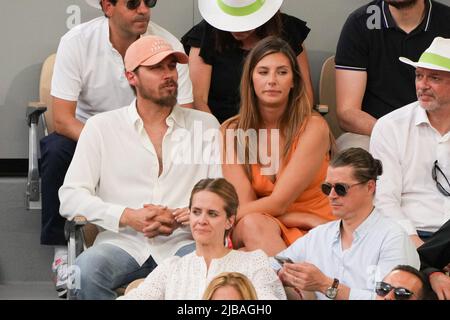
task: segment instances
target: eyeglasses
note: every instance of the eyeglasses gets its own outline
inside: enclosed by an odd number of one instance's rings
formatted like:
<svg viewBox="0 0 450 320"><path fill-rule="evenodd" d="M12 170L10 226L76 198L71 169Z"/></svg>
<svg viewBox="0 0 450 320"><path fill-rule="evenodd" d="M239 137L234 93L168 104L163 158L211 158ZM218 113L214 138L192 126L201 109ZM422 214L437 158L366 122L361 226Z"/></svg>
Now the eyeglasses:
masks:
<svg viewBox="0 0 450 320"><path fill-rule="evenodd" d="M346 196L350 188L354 186L366 183L367 181L363 182L362 182L351 185L349 185L345 183L337 183L333 184L326 182L321 185L321 189L324 194L328 196L333 188L338 196L342 196L340 197Z"/></svg>
<svg viewBox="0 0 450 320"><path fill-rule="evenodd" d="M410 299L413 295L414 293L407 289L402 287L394 287L387 283L383 282L377 282L376 284L376 288L375 290L377 295L384 297L388 294L393 290L394 290L395 299L398 300L406 300Z"/></svg>
<svg viewBox="0 0 450 320"><path fill-rule="evenodd" d="M129 10L133 10L137 9L140 6L141 2L141 0L129 0L126 2L126 6ZM144 4L149 8L152 8L156 6L157 0L144 0Z"/></svg>
<svg viewBox="0 0 450 320"><path fill-rule="evenodd" d="M438 165L438 161L437 159L434 163L432 170L432 177L436 184L437 189L445 196L450 196L450 192L446 190L438 180L437 177L437 170L442 175L447 183L447 184L450 188L450 183L448 179L444 173L440 168Z"/></svg>

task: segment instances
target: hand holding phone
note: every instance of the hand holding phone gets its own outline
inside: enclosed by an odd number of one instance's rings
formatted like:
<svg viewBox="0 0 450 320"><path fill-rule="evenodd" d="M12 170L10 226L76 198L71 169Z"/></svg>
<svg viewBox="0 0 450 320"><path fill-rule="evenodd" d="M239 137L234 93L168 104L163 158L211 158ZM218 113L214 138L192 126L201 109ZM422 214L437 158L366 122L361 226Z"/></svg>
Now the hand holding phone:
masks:
<svg viewBox="0 0 450 320"><path fill-rule="evenodd" d="M274 259L277 260L277 261L282 267L286 262L289 263L294 263L290 258L279 256L275 256Z"/></svg>

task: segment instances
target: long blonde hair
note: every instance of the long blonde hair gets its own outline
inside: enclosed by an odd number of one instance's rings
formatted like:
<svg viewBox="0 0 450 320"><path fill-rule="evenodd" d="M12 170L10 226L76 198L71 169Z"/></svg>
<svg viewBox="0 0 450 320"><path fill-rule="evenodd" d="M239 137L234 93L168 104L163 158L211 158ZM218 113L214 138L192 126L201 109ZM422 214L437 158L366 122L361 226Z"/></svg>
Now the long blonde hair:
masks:
<svg viewBox="0 0 450 320"><path fill-rule="evenodd" d="M249 279L243 274L236 272L223 272L215 277L209 284L205 291L203 296L203 300L211 300L213 295L217 289L226 286L230 286L236 289L240 294L243 300L258 300L257 296L256 291L253 285Z"/></svg>
<svg viewBox="0 0 450 320"><path fill-rule="evenodd" d="M258 130L262 128L262 117L258 105L258 100L255 92L253 80L253 73L256 66L263 58L271 54L278 53L282 53L289 59L291 68L293 72L293 86L290 91L287 106L278 124L281 135L286 139L283 148L283 158L287 155L295 139L303 128L312 115L312 103L307 96L304 82L296 56L288 43L279 37L270 36L260 41L250 52L244 65L240 88L241 92L241 97L240 110L238 115L226 121L223 126L225 128L231 127L237 131L237 146L244 147L246 159L243 162L248 176L251 177L251 168L248 159L251 151L245 138L241 136L242 132L246 132L250 129Z"/></svg>

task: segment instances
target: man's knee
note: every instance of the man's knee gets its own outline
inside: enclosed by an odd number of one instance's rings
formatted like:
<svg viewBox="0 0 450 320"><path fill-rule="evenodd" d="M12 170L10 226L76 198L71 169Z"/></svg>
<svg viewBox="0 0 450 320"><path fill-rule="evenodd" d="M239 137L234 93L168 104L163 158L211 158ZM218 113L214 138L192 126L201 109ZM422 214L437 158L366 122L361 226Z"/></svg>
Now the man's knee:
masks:
<svg viewBox="0 0 450 320"><path fill-rule="evenodd" d="M140 268L139 266L132 256L122 249L112 244L99 244L89 248L76 258L75 263L80 273L81 283L88 281L95 283L100 283L106 287L113 288L117 279L125 275L136 271Z"/></svg>
<svg viewBox="0 0 450 320"><path fill-rule="evenodd" d="M72 293L79 299L114 299L117 295L114 290L124 283L126 276L134 273L139 270L139 266L132 256L122 249L112 244L99 244L91 247L82 253L75 261L74 267L71 271L74 276L71 280L74 284L71 289L77 289Z"/></svg>
<svg viewBox="0 0 450 320"><path fill-rule="evenodd" d="M109 258L105 255L103 250L99 250L99 248L91 247L78 256L75 262L74 271L78 272L78 274L81 284L86 283L111 282L113 277L112 263Z"/></svg>

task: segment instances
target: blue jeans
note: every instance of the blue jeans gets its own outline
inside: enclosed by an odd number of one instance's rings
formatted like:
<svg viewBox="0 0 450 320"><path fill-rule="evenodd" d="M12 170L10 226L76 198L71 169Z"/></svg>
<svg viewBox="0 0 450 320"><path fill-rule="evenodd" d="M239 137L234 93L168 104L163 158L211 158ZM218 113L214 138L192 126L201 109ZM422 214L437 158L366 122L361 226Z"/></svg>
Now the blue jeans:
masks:
<svg viewBox="0 0 450 320"><path fill-rule="evenodd" d="M75 262L75 267L79 272L78 284L76 280L73 296L77 299L84 300L107 300L116 299L117 294L114 290L135 280L141 278L145 278L157 265L151 256L147 260L144 264L140 267L136 260L125 251L117 246L109 244L100 244L89 248L78 257ZM176 255L181 257L195 250L195 243L184 246L177 251Z"/></svg>

